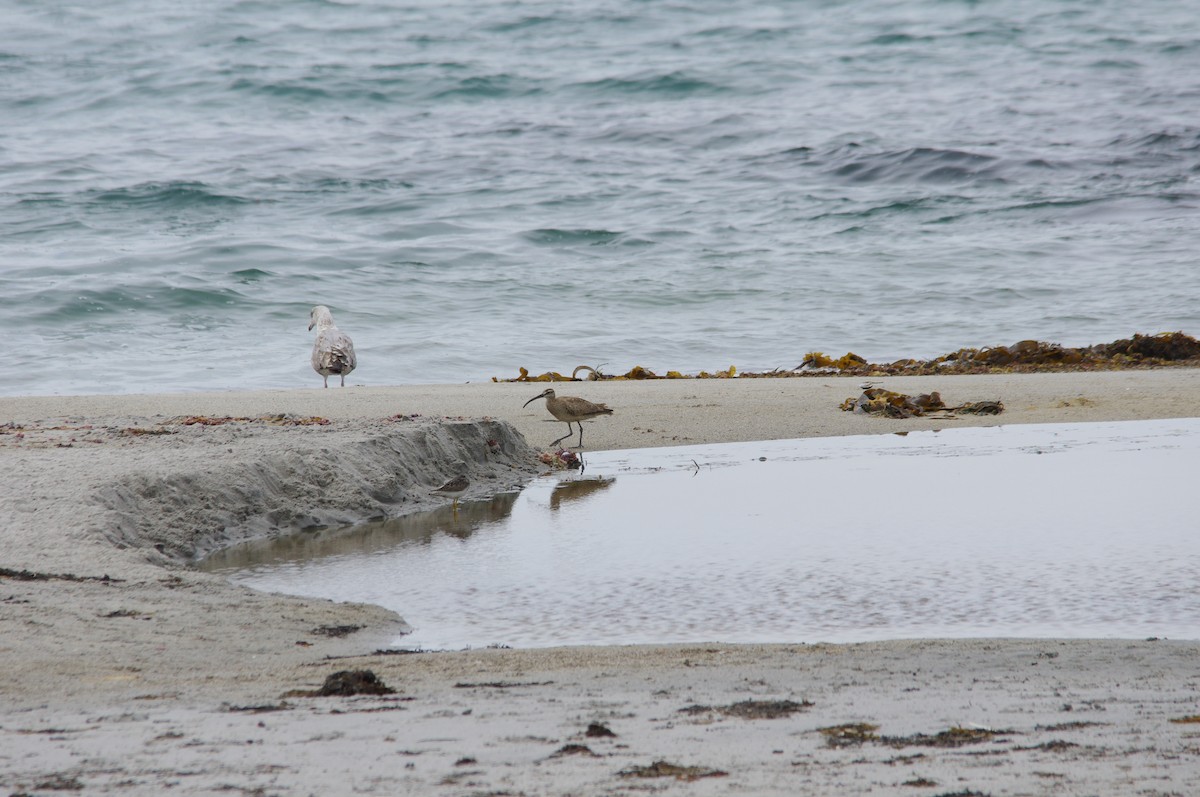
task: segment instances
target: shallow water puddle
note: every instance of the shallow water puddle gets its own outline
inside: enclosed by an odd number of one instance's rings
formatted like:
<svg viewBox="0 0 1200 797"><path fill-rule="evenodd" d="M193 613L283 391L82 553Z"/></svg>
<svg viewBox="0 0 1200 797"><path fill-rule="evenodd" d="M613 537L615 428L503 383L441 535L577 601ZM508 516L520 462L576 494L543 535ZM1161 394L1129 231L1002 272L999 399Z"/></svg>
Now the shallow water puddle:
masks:
<svg viewBox="0 0 1200 797"><path fill-rule="evenodd" d="M416 630L396 644L422 649L667 642L855 641L912 637L1017 636L1200 638L1200 418L1167 421L999 427L883 435L585 453L586 472L538 478L521 493L382 523L239 547L210 558L205 565L255 589L379 604L398 611Z"/></svg>

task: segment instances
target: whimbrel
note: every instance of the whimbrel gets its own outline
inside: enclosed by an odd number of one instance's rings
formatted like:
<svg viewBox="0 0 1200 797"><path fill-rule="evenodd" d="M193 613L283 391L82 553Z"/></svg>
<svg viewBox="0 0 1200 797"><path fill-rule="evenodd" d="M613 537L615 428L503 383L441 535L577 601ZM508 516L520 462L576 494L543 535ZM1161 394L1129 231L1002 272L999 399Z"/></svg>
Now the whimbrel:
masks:
<svg viewBox="0 0 1200 797"><path fill-rule="evenodd" d="M310 323L308 327L310 331L316 326L318 331L311 357L312 368L324 378L324 386L328 388L328 376L335 374L340 375L343 388L345 376L354 370L357 363L353 343L349 336L336 327L329 309L323 305L313 306L310 312Z"/></svg>
<svg viewBox="0 0 1200 797"><path fill-rule="evenodd" d="M557 397L553 389L548 388L541 393L526 402L524 406L540 398L546 398L546 408L555 418L568 424L568 434L552 442L551 447L572 435L571 424L575 423L579 425L579 440L578 447L582 448L582 421L606 414L613 414L612 410L602 403L598 404L578 397Z"/></svg>
<svg viewBox="0 0 1200 797"><path fill-rule="evenodd" d="M457 509L458 498L469 488L469 479L464 475L460 475L451 479L439 488L431 491L432 493L452 498L452 508L455 513Z"/></svg>

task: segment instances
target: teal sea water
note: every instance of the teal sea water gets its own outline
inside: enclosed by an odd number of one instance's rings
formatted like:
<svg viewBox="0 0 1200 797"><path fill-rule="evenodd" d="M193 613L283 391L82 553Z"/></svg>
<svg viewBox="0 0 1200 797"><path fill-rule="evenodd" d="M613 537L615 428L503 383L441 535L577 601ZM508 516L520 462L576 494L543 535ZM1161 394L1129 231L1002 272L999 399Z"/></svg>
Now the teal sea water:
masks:
<svg viewBox="0 0 1200 797"><path fill-rule="evenodd" d="M359 347L354 384L457 382L590 364L618 373L637 363L653 369L791 368L811 349L891 360L1033 337L1076 345L1159 331L1200 332L1200 28L1193 3L915 0L692 0L424 1L216 0L212 2L0 0L0 317L10 369L0 394L101 393L317 386L309 355L308 308L324 302Z"/></svg>

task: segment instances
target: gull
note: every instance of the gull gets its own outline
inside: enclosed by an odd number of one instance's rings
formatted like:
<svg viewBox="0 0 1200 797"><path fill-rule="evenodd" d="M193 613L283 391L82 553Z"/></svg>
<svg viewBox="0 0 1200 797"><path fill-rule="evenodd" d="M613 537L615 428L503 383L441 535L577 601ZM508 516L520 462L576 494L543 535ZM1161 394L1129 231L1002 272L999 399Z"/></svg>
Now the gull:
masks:
<svg viewBox="0 0 1200 797"><path fill-rule="evenodd" d="M568 434L552 442L551 447L572 435L571 424L576 422L579 426L579 440L578 447L582 448L582 420L589 419L602 415L614 413L604 404L599 404L577 397L557 397L553 389L548 388L538 395L525 402L525 406L534 401L541 398L546 398L546 408L555 418L568 424Z"/></svg>
<svg viewBox="0 0 1200 797"><path fill-rule="evenodd" d="M453 498L452 509L457 513L457 508L458 498L469 488L470 484L466 475L460 475L453 478L440 487L431 491L431 493Z"/></svg>
<svg viewBox="0 0 1200 797"><path fill-rule="evenodd" d="M316 326L318 331L311 357L312 368L324 378L324 386L328 388L328 375L338 374L341 378L341 386L344 387L345 376L355 369L357 362L352 340L335 325L330 311L326 306L318 305L310 310L310 323L308 327L310 331Z"/></svg>

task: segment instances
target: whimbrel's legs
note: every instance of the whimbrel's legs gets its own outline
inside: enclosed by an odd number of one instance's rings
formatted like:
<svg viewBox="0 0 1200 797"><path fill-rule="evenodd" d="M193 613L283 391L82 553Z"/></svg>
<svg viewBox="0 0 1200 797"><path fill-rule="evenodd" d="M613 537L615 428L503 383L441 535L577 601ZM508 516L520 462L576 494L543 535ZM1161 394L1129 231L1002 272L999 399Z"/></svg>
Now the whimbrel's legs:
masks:
<svg viewBox="0 0 1200 797"><path fill-rule="evenodd" d="M552 442L551 446L557 445L557 444L571 436L572 432L571 426L571 422L568 422L568 431L567 435L559 438Z"/></svg>

